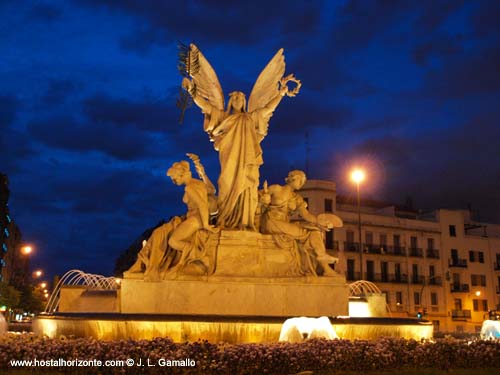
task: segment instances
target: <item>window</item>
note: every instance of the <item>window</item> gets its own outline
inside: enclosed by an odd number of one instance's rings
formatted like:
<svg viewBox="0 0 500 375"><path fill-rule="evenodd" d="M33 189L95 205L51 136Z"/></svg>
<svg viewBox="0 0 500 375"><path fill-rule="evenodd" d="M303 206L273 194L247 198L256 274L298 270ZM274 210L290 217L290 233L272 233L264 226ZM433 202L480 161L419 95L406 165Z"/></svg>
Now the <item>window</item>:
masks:
<svg viewBox="0 0 500 375"><path fill-rule="evenodd" d="M420 305L420 296L419 292L414 292L414 304L416 305Z"/></svg>
<svg viewBox="0 0 500 375"><path fill-rule="evenodd" d="M433 292L431 294L431 305L435 306L438 305L438 297L437 293Z"/></svg>
<svg viewBox="0 0 500 375"><path fill-rule="evenodd" d="M480 299L473 299L473 310L476 311L488 311L488 307L487 300L483 299L479 300Z"/></svg>
<svg viewBox="0 0 500 375"><path fill-rule="evenodd" d="M480 280L480 285L482 286L486 286L486 276L484 275L479 275L480 279L479 282Z"/></svg>
<svg viewBox="0 0 500 375"><path fill-rule="evenodd" d="M9 232L7 228L4 228L4 232L6 237L9 237Z"/></svg>
<svg viewBox="0 0 500 375"><path fill-rule="evenodd" d="M484 253L480 251L478 253L478 260L480 263L484 263Z"/></svg>
<svg viewBox="0 0 500 375"><path fill-rule="evenodd" d="M12 221L9 215L7 213L6 216L8 223L11 223Z"/></svg>
<svg viewBox="0 0 500 375"><path fill-rule="evenodd" d="M471 277L471 285L473 286L477 286L478 284L477 275L472 274Z"/></svg>
<svg viewBox="0 0 500 375"><path fill-rule="evenodd" d="M449 225L449 235L452 237L456 237L456 229L455 225Z"/></svg>
<svg viewBox="0 0 500 375"><path fill-rule="evenodd" d="M434 265L430 265L429 268L429 281L432 283L434 281L435 275L435 267Z"/></svg>
<svg viewBox="0 0 500 375"><path fill-rule="evenodd" d="M469 253L469 261L471 262L475 262L475 252L472 250L470 250Z"/></svg>
<svg viewBox="0 0 500 375"><path fill-rule="evenodd" d="M354 259L347 259L347 279L350 280L355 280L355 274L354 269L355 263Z"/></svg>
<svg viewBox="0 0 500 375"><path fill-rule="evenodd" d="M418 248L417 237L411 236L410 239L411 249L415 249Z"/></svg>
<svg viewBox="0 0 500 375"><path fill-rule="evenodd" d="M389 278L388 277L388 262L381 261L381 281L383 282L387 282Z"/></svg>
<svg viewBox="0 0 500 375"><path fill-rule="evenodd" d="M434 239L432 238L428 238L427 241L427 248L432 250L433 248L434 250Z"/></svg>
<svg viewBox="0 0 500 375"><path fill-rule="evenodd" d="M486 286L486 276L484 275L480 275L472 274L471 277L471 285L474 286Z"/></svg>
<svg viewBox="0 0 500 375"><path fill-rule="evenodd" d="M398 291L396 293L396 303L400 305L402 304L402 292Z"/></svg>
<svg viewBox="0 0 500 375"><path fill-rule="evenodd" d="M7 245L4 243L2 245L2 250L5 254L8 250Z"/></svg>
<svg viewBox="0 0 500 375"><path fill-rule="evenodd" d="M325 233L325 247L328 249L334 249L334 234L333 230L331 230Z"/></svg>
<svg viewBox="0 0 500 375"><path fill-rule="evenodd" d="M350 243L354 243L354 233L355 232L348 230L346 232L346 242Z"/></svg>
<svg viewBox="0 0 500 375"><path fill-rule="evenodd" d="M324 202L324 211L327 212L333 212L333 200L331 199L325 199Z"/></svg>
<svg viewBox="0 0 500 375"><path fill-rule="evenodd" d="M387 235L385 234L380 234L380 238L379 236L380 241L380 245L387 245Z"/></svg>
<svg viewBox="0 0 500 375"><path fill-rule="evenodd" d="M375 281L374 262L375 261L367 260L366 263L366 279L369 281Z"/></svg>
<svg viewBox="0 0 500 375"><path fill-rule="evenodd" d="M366 232L365 235L365 240L366 244L371 245L373 244L373 233L371 232Z"/></svg>

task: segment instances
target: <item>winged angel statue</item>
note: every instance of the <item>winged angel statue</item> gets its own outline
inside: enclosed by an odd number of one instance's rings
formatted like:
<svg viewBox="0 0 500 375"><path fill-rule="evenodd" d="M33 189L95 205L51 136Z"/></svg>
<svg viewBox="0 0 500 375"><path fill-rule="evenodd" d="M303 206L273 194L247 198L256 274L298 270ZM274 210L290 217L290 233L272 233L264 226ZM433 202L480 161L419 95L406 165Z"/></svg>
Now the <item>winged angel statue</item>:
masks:
<svg viewBox="0 0 500 375"><path fill-rule="evenodd" d="M245 94L239 91L230 93L227 108L224 109L224 95L216 73L196 45L190 44L181 62L181 67L185 76L182 82L182 86L204 114L204 127L219 154L221 172L218 181L218 214L217 225L221 228L255 230L255 216L258 205L259 167L263 164L262 151L260 143L268 133L268 123L273 113L284 96L294 97L299 91L301 84L292 74L285 76L285 61L282 48L278 51L260 74L252 90L247 106ZM292 90L287 83L294 82L295 86Z"/></svg>

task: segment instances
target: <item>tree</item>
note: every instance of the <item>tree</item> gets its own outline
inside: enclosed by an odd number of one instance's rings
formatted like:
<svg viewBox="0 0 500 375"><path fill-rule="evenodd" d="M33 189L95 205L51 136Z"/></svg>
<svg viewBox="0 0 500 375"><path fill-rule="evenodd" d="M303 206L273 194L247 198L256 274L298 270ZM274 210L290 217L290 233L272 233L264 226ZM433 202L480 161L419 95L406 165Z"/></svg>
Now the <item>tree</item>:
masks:
<svg viewBox="0 0 500 375"><path fill-rule="evenodd" d="M21 292L12 286L9 285L5 282L0 282L0 306L5 306L9 309L16 307L19 304Z"/></svg>

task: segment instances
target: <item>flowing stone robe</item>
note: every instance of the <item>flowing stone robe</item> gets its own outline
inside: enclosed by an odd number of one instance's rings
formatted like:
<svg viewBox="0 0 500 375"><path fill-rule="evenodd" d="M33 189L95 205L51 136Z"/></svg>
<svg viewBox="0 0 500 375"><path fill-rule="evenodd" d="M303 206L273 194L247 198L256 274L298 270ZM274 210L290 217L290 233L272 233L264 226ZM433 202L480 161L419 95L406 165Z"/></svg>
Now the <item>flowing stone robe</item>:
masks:
<svg viewBox="0 0 500 375"><path fill-rule="evenodd" d="M221 228L232 229L255 228L255 215L258 203L259 169L263 162L262 151L260 143L267 133L268 122L272 114L266 107L249 113L245 112L229 114L213 107L210 115L205 122L205 129L209 134L214 144L215 149L219 151L219 156L221 171L218 181L218 204L219 214L217 223Z"/></svg>

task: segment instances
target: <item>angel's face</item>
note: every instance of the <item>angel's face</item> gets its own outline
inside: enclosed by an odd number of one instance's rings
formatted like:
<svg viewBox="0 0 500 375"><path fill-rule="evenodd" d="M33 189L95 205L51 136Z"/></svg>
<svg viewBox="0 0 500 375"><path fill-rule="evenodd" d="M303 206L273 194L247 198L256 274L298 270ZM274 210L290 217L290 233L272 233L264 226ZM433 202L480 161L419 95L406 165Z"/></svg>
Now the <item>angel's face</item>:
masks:
<svg viewBox="0 0 500 375"><path fill-rule="evenodd" d="M244 111L245 102L245 98L243 94L237 93L232 96L232 106L235 111L239 111L240 112Z"/></svg>

